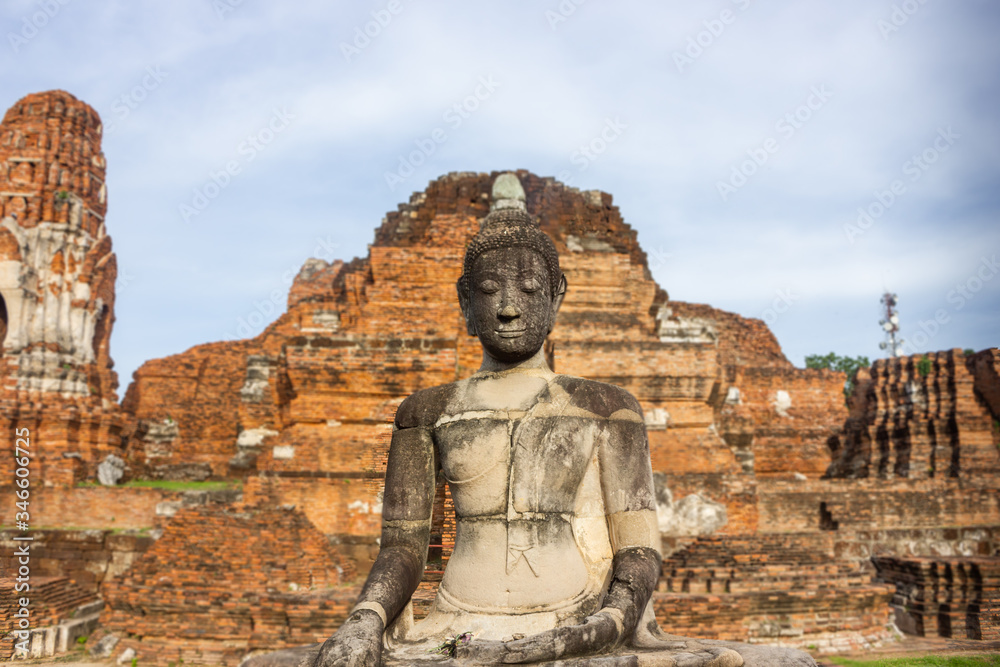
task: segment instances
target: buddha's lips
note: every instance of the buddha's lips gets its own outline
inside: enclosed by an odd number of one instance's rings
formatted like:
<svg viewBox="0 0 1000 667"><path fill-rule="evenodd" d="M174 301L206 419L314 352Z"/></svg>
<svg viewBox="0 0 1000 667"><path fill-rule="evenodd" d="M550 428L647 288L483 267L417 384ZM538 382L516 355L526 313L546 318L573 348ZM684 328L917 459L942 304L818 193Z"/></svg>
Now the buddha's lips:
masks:
<svg viewBox="0 0 1000 667"><path fill-rule="evenodd" d="M497 334L501 337L506 338L515 338L520 336L525 333L526 329L518 329L516 330L495 330Z"/></svg>

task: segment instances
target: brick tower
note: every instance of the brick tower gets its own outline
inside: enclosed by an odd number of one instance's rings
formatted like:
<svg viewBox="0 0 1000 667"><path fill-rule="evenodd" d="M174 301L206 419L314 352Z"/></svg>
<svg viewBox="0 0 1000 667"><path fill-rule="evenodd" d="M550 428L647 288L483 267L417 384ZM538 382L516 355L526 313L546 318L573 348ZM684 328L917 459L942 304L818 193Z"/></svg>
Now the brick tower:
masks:
<svg viewBox="0 0 1000 667"><path fill-rule="evenodd" d="M0 415L5 441L13 441L15 428L30 429L34 483L63 486L93 475L95 465L109 453L119 450L121 423L116 394L118 380L108 350L113 321L117 265L105 227L106 198L104 157L101 151L102 123L94 109L62 90L27 95L8 110L0 127L0 378ZM13 447L5 447L0 459L11 456Z"/></svg>

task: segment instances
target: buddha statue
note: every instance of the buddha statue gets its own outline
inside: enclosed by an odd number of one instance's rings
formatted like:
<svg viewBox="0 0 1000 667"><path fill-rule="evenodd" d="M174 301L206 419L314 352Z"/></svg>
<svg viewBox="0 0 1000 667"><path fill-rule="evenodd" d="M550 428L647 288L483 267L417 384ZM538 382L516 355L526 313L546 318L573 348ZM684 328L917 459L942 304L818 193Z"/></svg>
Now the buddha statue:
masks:
<svg viewBox="0 0 1000 667"><path fill-rule="evenodd" d="M635 397L617 386L552 372L543 349L568 287L554 245L527 212L523 190L514 174L503 174L494 183L492 210L467 248L457 294L469 333L480 338L483 365L471 378L419 391L404 400L396 413L385 478L381 549L354 608L340 630L301 662L315 667L448 664L659 665L737 667L755 647L666 636L658 628L649 600L660 575L662 561L649 449L642 411ZM435 488L439 472L450 486L457 522L454 548L428 616L415 624L410 599L422 577L429 544ZM815 665L806 654L779 652L753 664Z"/></svg>

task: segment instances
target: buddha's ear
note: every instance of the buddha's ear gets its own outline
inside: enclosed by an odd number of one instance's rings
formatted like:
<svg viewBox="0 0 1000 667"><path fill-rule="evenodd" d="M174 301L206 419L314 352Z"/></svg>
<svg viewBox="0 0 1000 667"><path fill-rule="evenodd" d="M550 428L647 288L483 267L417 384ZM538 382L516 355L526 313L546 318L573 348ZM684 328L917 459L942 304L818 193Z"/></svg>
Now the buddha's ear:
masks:
<svg viewBox="0 0 1000 667"><path fill-rule="evenodd" d="M550 310L550 322L549 329L550 331L554 327L557 313L563 301L568 285L568 283L564 273L560 275L558 286L553 296L552 303Z"/></svg>
<svg viewBox="0 0 1000 667"><path fill-rule="evenodd" d="M477 335L471 309L471 304L469 298L469 291L467 287L467 281L464 275L458 279L457 286L459 304L467 326L467 331L470 336L475 336Z"/></svg>

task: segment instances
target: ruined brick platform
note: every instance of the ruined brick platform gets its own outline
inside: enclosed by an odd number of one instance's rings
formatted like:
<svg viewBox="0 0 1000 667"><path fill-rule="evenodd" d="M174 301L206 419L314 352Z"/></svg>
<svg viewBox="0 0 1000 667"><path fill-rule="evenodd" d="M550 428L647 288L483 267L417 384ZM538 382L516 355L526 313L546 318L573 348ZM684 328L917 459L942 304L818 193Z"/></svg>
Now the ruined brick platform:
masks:
<svg viewBox="0 0 1000 667"><path fill-rule="evenodd" d="M20 657L37 657L67 650L67 645L75 641L77 636L86 636L96 625L96 614L100 607L100 601L96 594L77 585L66 577L31 576L28 590L23 588L24 581L19 582L14 578L0 578L0 659L11 660L15 654L15 643L21 643L22 639L11 634L20 627L14 613L19 610L18 598L30 597L29 613L31 636L27 638L28 654L18 653ZM75 617L87 624L82 628L80 623L72 623ZM15 588L20 584L22 589Z"/></svg>
<svg viewBox="0 0 1000 667"><path fill-rule="evenodd" d="M267 509L238 505L230 508L211 506L179 510L154 545L123 575L101 586L106 605L101 621L102 634L113 633L122 638L117 651L132 647L164 664L168 661L207 664L235 664L247 651L312 643L332 633L351 608L360 589L341 586L355 577L351 566L299 511L291 508Z"/></svg>
<svg viewBox="0 0 1000 667"><path fill-rule="evenodd" d="M138 557L156 542L151 534L128 533L111 530L66 530L44 529L31 532L32 541L30 547L32 576L55 578L63 576L72 581L74 585L96 596L102 583L126 572ZM18 568L16 550L25 543L12 539L23 534L19 531L0 531L0 575L7 576L16 572Z"/></svg>
<svg viewBox="0 0 1000 667"><path fill-rule="evenodd" d="M828 652L869 650L894 639L888 605L893 588L883 583L873 583L871 568L860 562L834 559L834 536L811 534L775 534L701 538L665 559L664 576L653 599L658 618L672 633L686 635L711 633L713 638L751 643L769 643Z"/></svg>
<svg viewBox="0 0 1000 667"><path fill-rule="evenodd" d="M913 557L903 558L883 556L873 559L881 580L894 585L894 593L891 603L897 626L908 633L920 636L939 636L991 641L1000 641L1000 556L986 557Z"/></svg>

